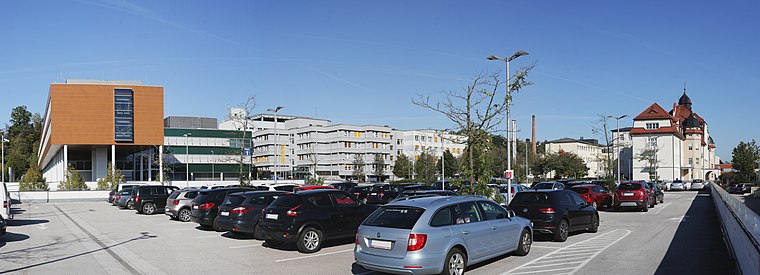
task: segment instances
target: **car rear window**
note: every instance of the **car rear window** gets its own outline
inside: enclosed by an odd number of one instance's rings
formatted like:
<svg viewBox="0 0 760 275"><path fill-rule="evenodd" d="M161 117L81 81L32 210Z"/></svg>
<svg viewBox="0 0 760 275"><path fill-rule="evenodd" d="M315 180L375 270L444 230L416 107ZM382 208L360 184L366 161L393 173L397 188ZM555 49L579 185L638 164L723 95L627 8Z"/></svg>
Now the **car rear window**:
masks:
<svg viewBox="0 0 760 275"><path fill-rule="evenodd" d="M272 202L271 206L280 207L294 207L303 204L303 201L299 195L283 195L278 198Z"/></svg>
<svg viewBox="0 0 760 275"><path fill-rule="evenodd" d="M539 183L535 185L534 189L552 189L554 186L554 184L552 183Z"/></svg>
<svg viewBox="0 0 760 275"><path fill-rule="evenodd" d="M550 199L548 193L536 192L520 192L516 193L512 203L523 205L535 205L550 204Z"/></svg>
<svg viewBox="0 0 760 275"><path fill-rule="evenodd" d="M185 193L184 198L193 199L197 196L199 192L197 191L190 191Z"/></svg>
<svg viewBox="0 0 760 275"><path fill-rule="evenodd" d="M637 190L641 189L642 185L638 183L623 183L617 188L620 190Z"/></svg>
<svg viewBox="0 0 760 275"><path fill-rule="evenodd" d="M176 199L179 195L182 192L177 190L178 191L173 191L168 198L171 199Z"/></svg>
<svg viewBox="0 0 760 275"><path fill-rule="evenodd" d="M280 191L284 191L293 192L296 186L277 186L279 187L274 187L275 190Z"/></svg>
<svg viewBox="0 0 760 275"><path fill-rule="evenodd" d="M228 195L225 199L223 205L228 206L234 206L242 204L242 203L245 199L245 197L237 195Z"/></svg>
<svg viewBox="0 0 760 275"><path fill-rule="evenodd" d="M412 229L425 210L420 208L398 207L382 207L373 212L365 221L363 225L404 229Z"/></svg>
<svg viewBox="0 0 760 275"><path fill-rule="evenodd" d="M581 194L585 194L589 192L589 188L581 187L573 187L575 188L571 188L571 190L576 192L577 193Z"/></svg>
<svg viewBox="0 0 760 275"><path fill-rule="evenodd" d="M385 185L376 185L371 187L370 192L378 192L389 191L389 186Z"/></svg>

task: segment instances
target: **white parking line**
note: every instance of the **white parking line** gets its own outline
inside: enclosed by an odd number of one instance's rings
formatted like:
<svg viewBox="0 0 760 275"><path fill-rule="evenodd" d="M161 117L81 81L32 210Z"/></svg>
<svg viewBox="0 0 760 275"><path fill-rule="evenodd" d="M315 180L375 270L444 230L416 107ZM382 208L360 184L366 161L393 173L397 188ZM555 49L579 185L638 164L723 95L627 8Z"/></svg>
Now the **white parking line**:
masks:
<svg viewBox="0 0 760 275"><path fill-rule="evenodd" d="M663 204L660 208L652 212L652 214L656 215L660 213L663 209L671 204L671 202L670 202Z"/></svg>
<svg viewBox="0 0 760 275"><path fill-rule="evenodd" d="M355 250L353 249L354 248L350 249L338 251L331 252L318 254L305 256L300 257L292 258L278 260L274 261L277 263L289 261L304 259L309 258L322 256L335 254L347 252Z"/></svg>
<svg viewBox="0 0 760 275"><path fill-rule="evenodd" d="M556 250L526 263L510 270L502 274L524 274L545 273L549 272L556 273L573 273L577 271L605 250L630 234L631 230L621 229L617 229L600 235ZM569 266L562 268L555 268L562 263ZM556 263L557 259L564 259L566 262ZM569 270L566 272L557 272L562 270ZM568 258L573 259L567 263ZM583 248L580 252L577 248ZM548 267L550 269L541 269Z"/></svg>
<svg viewBox="0 0 760 275"><path fill-rule="evenodd" d="M530 246L533 248L537 248L552 249L558 249L562 247L557 247L545 246L541 246L534 245Z"/></svg>
<svg viewBox="0 0 760 275"><path fill-rule="evenodd" d="M263 246L260 244L253 244L249 245L245 245L229 247L229 249L245 248L250 247Z"/></svg>

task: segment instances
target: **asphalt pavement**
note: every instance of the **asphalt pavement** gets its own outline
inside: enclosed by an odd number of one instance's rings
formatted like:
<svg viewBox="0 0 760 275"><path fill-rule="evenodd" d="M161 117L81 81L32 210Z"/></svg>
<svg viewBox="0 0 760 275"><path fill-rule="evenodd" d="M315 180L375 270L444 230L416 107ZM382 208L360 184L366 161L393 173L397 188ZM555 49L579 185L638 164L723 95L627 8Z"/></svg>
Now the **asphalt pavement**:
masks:
<svg viewBox="0 0 760 275"><path fill-rule="evenodd" d="M247 274L376 274L353 263L353 239L330 242L319 252L312 254L301 254L292 247L269 247L259 240L237 237L230 234L199 229L196 224L174 221L162 214L147 216L128 210L120 210L103 202L38 203L15 205L15 219L10 222L7 235L0 238L0 273L37 274L178 274L186 273ZM469 274L734 274L733 266L722 239L722 234L708 193L687 192L665 192L665 202L646 212L625 211L619 212L600 211L600 229L598 233L577 233L570 236L567 242L559 243L538 236L529 255L522 257L508 255L467 268Z"/></svg>

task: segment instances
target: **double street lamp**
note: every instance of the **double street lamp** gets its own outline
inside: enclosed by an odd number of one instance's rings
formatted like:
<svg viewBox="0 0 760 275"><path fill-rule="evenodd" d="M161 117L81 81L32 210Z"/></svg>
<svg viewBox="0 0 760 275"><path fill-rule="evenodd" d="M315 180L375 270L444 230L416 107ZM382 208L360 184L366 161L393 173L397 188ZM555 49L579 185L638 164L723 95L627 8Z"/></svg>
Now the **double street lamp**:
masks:
<svg viewBox="0 0 760 275"><path fill-rule="evenodd" d="M621 183L620 182L620 173L621 175L620 166L620 156L619 143L620 135L619 120L628 117L627 113L626 115L618 116L619 117L611 116L607 116L607 118L611 118L616 120L616 127L617 135L618 136L613 139L614 141L615 149L617 156L617 174L616 172L617 184Z"/></svg>
<svg viewBox="0 0 760 275"><path fill-rule="evenodd" d="M186 161L185 159L186 165L186 187L189 187L189 143L189 138L187 138L193 134L189 133L190 132L183 134L184 138L185 136L186 150Z"/></svg>
<svg viewBox="0 0 760 275"><path fill-rule="evenodd" d="M511 78L510 71L510 61L522 56L530 54L520 49L511 56L507 58L503 58L496 56L490 56L486 59L494 61L496 60L506 62L506 73L507 79L505 100L506 98L506 120L507 128L506 126L507 154L507 170L511 170L511 155L510 140L510 125L511 121L510 112L511 99L510 82ZM512 180L508 178L508 186L507 203L509 203L511 199L511 186Z"/></svg>
<svg viewBox="0 0 760 275"><path fill-rule="evenodd" d="M275 154L274 175L274 183L277 184L278 173L279 152L278 154L279 148L279 142L277 130L277 112L285 107L281 106L276 106L278 107L268 109L267 111L272 112L274 115L274 124Z"/></svg>

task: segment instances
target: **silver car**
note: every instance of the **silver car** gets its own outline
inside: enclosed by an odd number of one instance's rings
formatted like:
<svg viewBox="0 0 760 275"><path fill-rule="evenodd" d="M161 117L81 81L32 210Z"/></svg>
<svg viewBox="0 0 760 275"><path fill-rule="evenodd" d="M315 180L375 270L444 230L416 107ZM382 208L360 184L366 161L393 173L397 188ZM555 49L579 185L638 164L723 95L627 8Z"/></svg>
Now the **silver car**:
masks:
<svg viewBox="0 0 760 275"><path fill-rule="evenodd" d="M532 226L530 221L504 209L493 201L482 197L470 196L453 196L449 197L426 197L393 202L380 207L364 220L358 229L354 254L357 264L370 270L400 274L463 274L467 266L511 252L519 256L528 255L532 242Z"/></svg>
<svg viewBox="0 0 760 275"><path fill-rule="evenodd" d="M705 182L701 179L695 179L693 180L692 181L689 190L702 190L705 186Z"/></svg>
<svg viewBox="0 0 760 275"><path fill-rule="evenodd" d="M687 190L686 184L683 181L679 180L674 180L669 186L668 191L672 191L677 190L683 191Z"/></svg>
<svg viewBox="0 0 760 275"><path fill-rule="evenodd" d="M193 200L198 194L200 189L194 188L184 188L186 189L177 190L173 191L167 199L166 201L165 214L174 219L184 222L190 221L191 208L191 204Z"/></svg>

